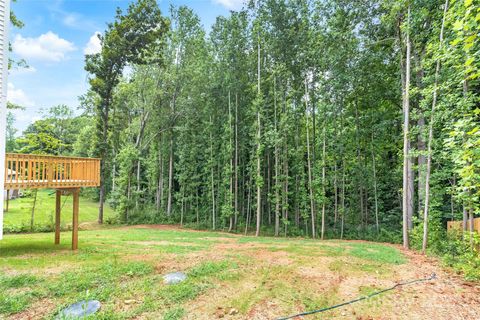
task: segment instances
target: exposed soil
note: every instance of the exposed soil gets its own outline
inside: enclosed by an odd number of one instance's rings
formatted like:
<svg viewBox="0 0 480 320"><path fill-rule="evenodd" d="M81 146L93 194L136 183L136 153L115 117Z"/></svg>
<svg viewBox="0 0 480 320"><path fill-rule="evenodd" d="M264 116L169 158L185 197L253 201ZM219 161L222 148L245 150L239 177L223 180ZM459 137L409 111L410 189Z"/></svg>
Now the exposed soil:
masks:
<svg viewBox="0 0 480 320"><path fill-rule="evenodd" d="M356 259L352 257L316 257L305 266L294 264L295 255L281 250L282 244L275 244L276 251L264 249L270 245L259 243L237 243L228 241L214 246L214 250L190 255L186 261L218 259L233 252L246 255L253 259L253 268L280 266L288 267L287 272L293 269L295 277L308 284L318 295L327 294L332 290L336 291L337 299L333 304L351 300L363 295L359 289L367 287L374 291L378 291L402 282L417 279L428 278L433 272L438 276L436 280L403 286L369 300L360 302L332 311L307 317L304 319L332 319L336 318L355 319L443 319L447 320L458 319L480 319L480 284L467 282L460 276L442 268L437 260L411 251L403 250L399 245L387 244L402 251L409 262L400 265L388 266L392 270L385 274L378 272L371 274L363 273L358 275L341 271L333 271L328 268L329 264L340 259L347 264ZM186 319L274 319L284 315L278 299L261 299L245 314L229 311L237 307L228 303L232 296L251 291L258 284L258 279L249 279L247 275L237 284L231 285L226 283L198 298L187 307ZM285 276L285 283L292 281L291 274ZM299 307L298 312L306 311Z"/></svg>
<svg viewBox="0 0 480 320"><path fill-rule="evenodd" d="M26 310L20 313L11 316L7 319L14 320L28 320L41 319L51 312L52 309L55 309L55 303L48 299L43 299L36 302L32 305Z"/></svg>
<svg viewBox="0 0 480 320"><path fill-rule="evenodd" d="M407 259L407 263L395 265L370 264L379 269L364 271L365 260L348 255L320 255L321 247L336 246L333 242L319 242L318 246L306 245L304 252L296 251L297 247L285 242L271 243L240 242L230 234L222 237L208 239L215 242L208 249L179 255L172 253L153 253L156 246L173 245L189 245L181 242L157 241L132 241L128 243L152 248L147 253L126 255L123 259L131 261L144 261L152 263L157 274L175 271L183 271L207 261L220 261L231 258L237 260L239 276L237 280L221 281L192 301L183 304L186 319L272 319L309 310L305 296L324 306L328 306L352 300L370 293L391 287L398 283L411 280L426 278L435 273L438 279L400 287L372 298L320 314L309 316L303 319L433 319L437 320L480 319L480 284L467 282L460 276L442 268L436 259L405 250L396 245L384 244L399 249ZM55 307L55 302L41 299L26 311L12 316L8 319L40 319ZM156 225L125 226L119 229L144 228L160 230L184 230L176 226ZM165 310L140 314L134 319L162 319ZM130 310L141 300L118 301L118 310Z"/></svg>

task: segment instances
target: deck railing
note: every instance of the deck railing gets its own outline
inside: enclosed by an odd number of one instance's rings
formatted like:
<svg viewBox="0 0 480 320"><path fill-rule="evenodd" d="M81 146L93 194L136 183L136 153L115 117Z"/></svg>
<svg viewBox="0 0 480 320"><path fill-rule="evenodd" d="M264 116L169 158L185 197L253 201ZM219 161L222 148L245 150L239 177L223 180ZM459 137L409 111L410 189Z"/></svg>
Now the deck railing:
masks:
<svg viewBox="0 0 480 320"><path fill-rule="evenodd" d="M92 158L66 157L37 155L17 154L7 153L5 163L5 189L54 188L66 188L95 187L100 185L100 159Z"/></svg>

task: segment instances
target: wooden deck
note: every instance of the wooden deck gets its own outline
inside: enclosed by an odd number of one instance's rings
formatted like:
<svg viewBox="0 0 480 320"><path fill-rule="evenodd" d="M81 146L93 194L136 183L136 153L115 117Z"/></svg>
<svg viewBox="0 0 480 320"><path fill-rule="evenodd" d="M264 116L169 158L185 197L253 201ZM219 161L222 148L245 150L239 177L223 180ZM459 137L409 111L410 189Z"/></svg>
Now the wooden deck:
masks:
<svg viewBox="0 0 480 320"><path fill-rule="evenodd" d="M94 158L65 157L53 156L18 154L6 153L5 162L5 190L26 189L37 189L41 188L56 189L55 233L55 244L60 244L60 238L61 196L67 194L72 194L73 200L72 233L72 249L76 250L78 246L79 202L80 187L96 187L100 186L100 159ZM8 194L7 196L7 211L8 209Z"/></svg>
<svg viewBox="0 0 480 320"><path fill-rule="evenodd" d="M100 185L100 159L90 158L66 157L36 155L18 154L7 153L5 163L5 189L28 189L49 188L56 189L88 187L96 187Z"/></svg>

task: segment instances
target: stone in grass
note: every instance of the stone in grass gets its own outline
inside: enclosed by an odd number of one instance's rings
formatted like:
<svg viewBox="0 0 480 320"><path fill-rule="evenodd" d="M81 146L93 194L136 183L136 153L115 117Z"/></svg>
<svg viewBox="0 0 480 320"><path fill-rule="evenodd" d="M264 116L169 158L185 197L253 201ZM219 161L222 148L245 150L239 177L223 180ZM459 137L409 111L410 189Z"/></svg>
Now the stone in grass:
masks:
<svg viewBox="0 0 480 320"><path fill-rule="evenodd" d="M63 310L57 315L56 319L80 319L86 317L95 313L100 309L101 305L100 301L94 300L90 300L88 301L81 301L71 305Z"/></svg>
<svg viewBox="0 0 480 320"><path fill-rule="evenodd" d="M176 284L185 281L187 277L185 273L181 272L172 272L174 273L169 273L163 276L164 282L166 284Z"/></svg>

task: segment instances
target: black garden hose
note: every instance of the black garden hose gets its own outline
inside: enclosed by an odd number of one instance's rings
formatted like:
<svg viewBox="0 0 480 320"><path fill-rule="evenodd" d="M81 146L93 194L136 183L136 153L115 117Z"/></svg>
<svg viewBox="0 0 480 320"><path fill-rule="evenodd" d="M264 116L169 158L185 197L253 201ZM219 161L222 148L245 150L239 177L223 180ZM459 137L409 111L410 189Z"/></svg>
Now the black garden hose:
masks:
<svg viewBox="0 0 480 320"><path fill-rule="evenodd" d="M360 297L356 299L331 306L320 309L315 310L292 315L285 317L277 318L277 320L283 320L292 319L298 317L310 315L327 311L358 302L364 300L371 298L382 293L396 289L398 287L407 285L420 282L424 282L437 279L437 278L435 273L432 273L430 277L402 282L398 283L393 286L370 294L365 296Z"/></svg>

